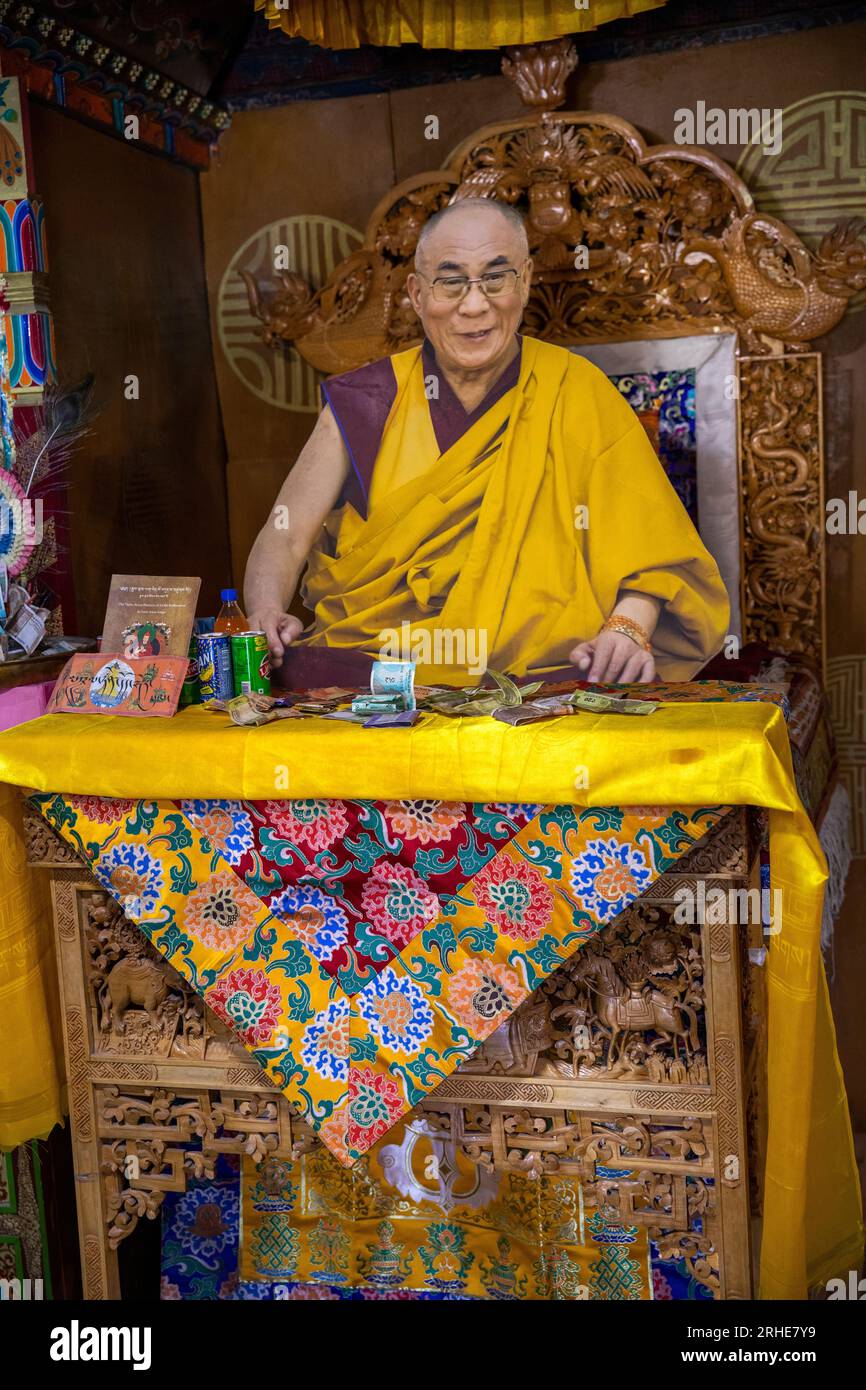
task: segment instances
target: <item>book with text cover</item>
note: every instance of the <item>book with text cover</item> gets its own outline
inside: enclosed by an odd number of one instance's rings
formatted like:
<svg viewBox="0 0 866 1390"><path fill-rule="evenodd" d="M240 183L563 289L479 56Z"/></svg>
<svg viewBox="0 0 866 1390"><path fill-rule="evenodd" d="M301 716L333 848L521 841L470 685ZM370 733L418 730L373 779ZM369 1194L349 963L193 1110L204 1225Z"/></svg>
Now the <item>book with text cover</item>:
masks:
<svg viewBox="0 0 866 1390"><path fill-rule="evenodd" d="M169 656L187 656L201 581L195 577L114 575L112 579L102 637L101 652L130 658Z"/></svg>

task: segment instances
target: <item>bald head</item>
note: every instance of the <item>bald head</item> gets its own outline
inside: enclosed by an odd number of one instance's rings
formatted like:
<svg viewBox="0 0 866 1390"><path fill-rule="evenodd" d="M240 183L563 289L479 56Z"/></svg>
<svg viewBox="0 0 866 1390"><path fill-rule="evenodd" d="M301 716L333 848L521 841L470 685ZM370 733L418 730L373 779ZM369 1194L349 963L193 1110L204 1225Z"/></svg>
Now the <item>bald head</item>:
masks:
<svg viewBox="0 0 866 1390"><path fill-rule="evenodd" d="M491 199L471 198L452 202L428 219L419 235L415 255L415 266L424 273L429 273L429 266L440 243L447 241L452 233L460 233L461 242L476 226L480 235L489 236L492 224L499 223L517 262L529 257L529 245L523 220L519 213L507 204Z"/></svg>
<svg viewBox="0 0 866 1390"><path fill-rule="evenodd" d="M407 293L441 367L465 384L474 377L491 382L515 354L517 332L531 286L532 263L522 219L507 205L488 199L463 199L451 204L427 221L417 244L414 271L406 278Z"/></svg>

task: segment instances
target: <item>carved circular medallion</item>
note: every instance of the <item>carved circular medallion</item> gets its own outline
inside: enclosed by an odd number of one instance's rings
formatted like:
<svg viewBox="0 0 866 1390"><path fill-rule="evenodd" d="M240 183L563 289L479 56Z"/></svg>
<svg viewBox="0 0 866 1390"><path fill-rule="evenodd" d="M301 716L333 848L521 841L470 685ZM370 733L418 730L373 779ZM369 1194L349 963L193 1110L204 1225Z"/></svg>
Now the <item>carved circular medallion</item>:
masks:
<svg viewBox="0 0 866 1390"><path fill-rule="evenodd" d="M783 109L781 117L781 138L779 151L767 153L761 144L748 144L735 169L751 190L759 210L788 224L813 250L835 222L847 218L862 217L866 200L866 93L855 91L824 91ZM866 307L866 291L862 291L849 301L848 313Z"/></svg>
<svg viewBox="0 0 866 1390"><path fill-rule="evenodd" d="M321 377L291 345L276 349L264 343L258 331L262 325L251 311L241 271L248 271L269 295L280 290L280 271L288 271L301 276L316 292L336 266L363 242L363 234L344 223L326 217L302 215L282 219L264 226L245 241L235 253L225 271L219 288L216 313L219 342L231 369L254 395L278 408L313 413L318 412L318 383Z"/></svg>

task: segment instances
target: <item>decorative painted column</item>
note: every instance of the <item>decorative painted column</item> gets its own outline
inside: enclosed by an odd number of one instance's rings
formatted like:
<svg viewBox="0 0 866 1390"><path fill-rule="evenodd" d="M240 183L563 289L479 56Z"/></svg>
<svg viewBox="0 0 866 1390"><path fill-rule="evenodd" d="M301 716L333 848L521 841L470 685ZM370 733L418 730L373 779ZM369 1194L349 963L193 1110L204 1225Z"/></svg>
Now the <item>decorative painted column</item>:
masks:
<svg viewBox="0 0 866 1390"><path fill-rule="evenodd" d="M66 510L66 484L53 479L49 488L35 485L25 441L39 424L45 385L57 382L53 325L49 307L44 208L33 187L33 168L29 137L27 101L21 77L3 70L5 55L0 50L0 429L2 433L2 468L0 480L0 632L6 624L9 584L21 585L33 598L49 590L46 636L63 632L64 608L69 622L72 594L70 576L51 572L58 555L58 525Z"/></svg>

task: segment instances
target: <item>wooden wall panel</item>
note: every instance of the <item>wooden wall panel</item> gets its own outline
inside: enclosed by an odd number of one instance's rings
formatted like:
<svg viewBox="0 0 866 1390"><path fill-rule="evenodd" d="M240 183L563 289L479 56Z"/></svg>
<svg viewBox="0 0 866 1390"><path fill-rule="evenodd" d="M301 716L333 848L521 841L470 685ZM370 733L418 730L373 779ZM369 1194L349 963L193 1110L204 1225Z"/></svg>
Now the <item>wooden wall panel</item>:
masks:
<svg viewBox="0 0 866 1390"><path fill-rule="evenodd" d="M52 309L55 320L59 369L63 382L73 382L90 370L95 373L98 413L92 434L76 454L71 467L72 561L80 631L96 635L101 629L111 572L200 574L202 611L213 611L220 587L230 581L224 448L214 374L202 256L198 175L48 108L32 103L32 135L37 187L46 204ZM132 373L140 380L139 400L125 400L124 379Z"/></svg>
<svg viewBox="0 0 866 1390"><path fill-rule="evenodd" d="M428 169L435 170L447 162L452 151L474 130L486 124L521 115L525 109L513 84L500 77L484 77L470 81L404 89L390 94L396 181L401 180ZM439 125L438 139L429 139L427 118L436 115Z"/></svg>
<svg viewBox="0 0 866 1390"><path fill-rule="evenodd" d="M228 266L247 240L276 220L314 213L362 232L379 194L395 181L389 99L383 94L331 100L302 102L283 107L237 114L220 144L218 157L201 180L207 280L211 304L216 369L227 445L233 558L239 581L253 537L264 522L281 483L313 427L316 414L285 408L256 396L232 368L221 345L218 320L219 289Z"/></svg>

